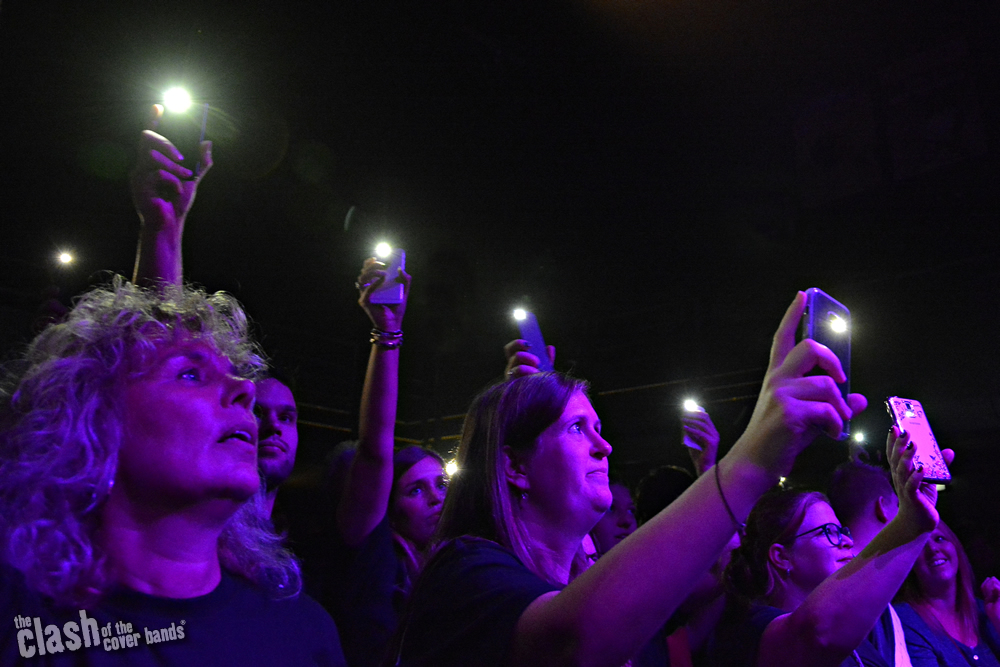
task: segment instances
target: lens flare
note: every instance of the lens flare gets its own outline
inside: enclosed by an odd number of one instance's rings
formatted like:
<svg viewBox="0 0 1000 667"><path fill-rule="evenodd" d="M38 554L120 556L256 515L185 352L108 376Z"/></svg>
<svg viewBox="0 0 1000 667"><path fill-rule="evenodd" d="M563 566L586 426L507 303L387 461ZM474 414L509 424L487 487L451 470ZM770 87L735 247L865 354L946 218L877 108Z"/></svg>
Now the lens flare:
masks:
<svg viewBox="0 0 1000 667"><path fill-rule="evenodd" d="M386 258L390 256L392 252L392 248L390 244L383 242L378 244L375 248L375 255L381 258Z"/></svg>
<svg viewBox="0 0 1000 667"><path fill-rule="evenodd" d="M700 407L696 401L692 399L686 399L683 403L683 407L685 411L692 412L698 412L700 409Z"/></svg>
<svg viewBox="0 0 1000 667"><path fill-rule="evenodd" d="M74 257L70 253L66 252L60 252L57 258L60 263L64 265L70 264L74 261Z"/></svg>
<svg viewBox="0 0 1000 667"><path fill-rule="evenodd" d="M516 320L521 321L525 320L527 316L527 312L522 308L518 308L513 311L513 316Z"/></svg>
<svg viewBox="0 0 1000 667"><path fill-rule="evenodd" d="M449 477L455 475L458 470L458 466L457 461L451 460L446 463L445 470Z"/></svg>
<svg viewBox="0 0 1000 667"><path fill-rule="evenodd" d="M191 107L192 101L190 94L182 88L175 87L168 90L164 93L164 106L168 111L176 113L182 113L186 111Z"/></svg>
<svg viewBox="0 0 1000 667"><path fill-rule="evenodd" d="M830 326L833 331L837 333L843 333L847 331L847 322L842 318L835 315L831 317Z"/></svg>

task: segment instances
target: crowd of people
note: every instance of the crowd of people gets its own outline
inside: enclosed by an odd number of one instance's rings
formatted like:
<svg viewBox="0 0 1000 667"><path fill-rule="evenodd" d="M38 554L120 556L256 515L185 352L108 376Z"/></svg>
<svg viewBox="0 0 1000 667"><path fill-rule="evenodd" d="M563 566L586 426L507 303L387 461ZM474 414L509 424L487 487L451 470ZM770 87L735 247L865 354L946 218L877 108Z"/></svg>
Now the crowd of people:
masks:
<svg viewBox="0 0 1000 667"><path fill-rule="evenodd" d="M635 494L608 470L611 451L584 380L559 372L539 372L539 354L555 360L555 349L533 350L522 339L506 345L507 373L470 401L452 480L437 452L418 446L394 447L399 368L410 276L369 258L358 275L359 303L373 324L356 441L330 457L328 505L311 509L330 518L322 544L303 566L276 529L275 498L294 467L298 441L296 401L291 383L251 338L243 309L233 298L184 285L181 246L186 217L212 161L210 145L203 145L198 174L182 166L177 148L156 132L156 113L130 181L141 225L135 275L82 294L62 320L49 324L18 359L5 366L0 390L0 602L9 623L0 635L0 664L275 665L421 666L522 665L845 667L1000 665L1000 581L976 578L957 536L938 518L935 486L924 482L909 435L894 428L886 440L886 468L852 460L835 471L828 493L779 486L800 453L822 432L833 437L867 405L864 396L839 392L845 375L837 356L812 340L795 341L806 298L798 292L777 328L764 381L748 427L719 459L719 434L706 411L692 412L683 419L695 472L666 468L652 471ZM403 285L401 303L374 303L372 293L389 281Z"/></svg>

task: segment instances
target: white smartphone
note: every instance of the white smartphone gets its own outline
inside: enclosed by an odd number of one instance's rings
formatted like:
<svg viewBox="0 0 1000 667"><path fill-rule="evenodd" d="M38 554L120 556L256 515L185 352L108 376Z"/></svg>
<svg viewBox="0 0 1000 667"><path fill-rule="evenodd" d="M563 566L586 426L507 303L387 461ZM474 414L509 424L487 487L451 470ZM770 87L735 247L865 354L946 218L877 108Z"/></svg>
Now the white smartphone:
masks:
<svg viewBox="0 0 1000 667"><path fill-rule="evenodd" d="M914 466L924 466L924 481L943 484L952 482L952 477L942 455L938 444L928 422L921 403L917 400L898 397L887 397L886 406L896 428L901 432L910 432L910 441L915 447Z"/></svg>
<svg viewBox="0 0 1000 667"><path fill-rule="evenodd" d="M402 303L404 295L404 285L397 280L399 269L405 270L405 250L398 248L394 248L389 256L382 260L386 265L387 276L384 282L371 293L370 302L380 304L397 304Z"/></svg>

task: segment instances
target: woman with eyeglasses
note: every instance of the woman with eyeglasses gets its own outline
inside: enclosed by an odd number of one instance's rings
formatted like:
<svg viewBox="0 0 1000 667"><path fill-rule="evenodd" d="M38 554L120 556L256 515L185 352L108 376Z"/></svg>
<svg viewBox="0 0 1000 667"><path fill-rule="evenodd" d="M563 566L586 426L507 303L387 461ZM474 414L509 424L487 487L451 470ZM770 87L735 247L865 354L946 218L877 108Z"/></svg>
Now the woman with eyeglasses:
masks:
<svg viewBox="0 0 1000 667"><path fill-rule="evenodd" d="M849 530L842 526L824 494L794 490L773 491L761 498L750 513L741 546L734 551L725 575L733 603L717 632L711 655L712 664L730 667L890 667L894 662L894 648L881 620L891 600L938 523L935 486L921 483L924 474L913 466L913 452L908 435L893 431L889 435L887 449L900 504L898 514L859 555L854 553Z"/></svg>

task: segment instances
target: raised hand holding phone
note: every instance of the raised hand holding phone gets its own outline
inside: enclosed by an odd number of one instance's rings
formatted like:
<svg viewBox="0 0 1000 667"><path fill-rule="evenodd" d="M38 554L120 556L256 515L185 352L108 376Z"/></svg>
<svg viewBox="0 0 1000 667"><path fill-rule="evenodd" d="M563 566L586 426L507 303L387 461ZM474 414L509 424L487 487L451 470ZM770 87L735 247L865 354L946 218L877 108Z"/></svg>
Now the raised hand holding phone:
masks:
<svg viewBox="0 0 1000 667"><path fill-rule="evenodd" d="M360 292L359 303L377 330L390 333L399 332L405 312L412 277L401 267L397 266L395 273L390 274L388 266L374 257L365 260L361 273L358 277L356 285ZM375 295L390 282L399 286L399 301L375 301Z"/></svg>
<svg viewBox="0 0 1000 667"><path fill-rule="evenodd" d="M405 272L405 251L401 248L392 248L387 244L381 243L376 248L376 254L382 261L382 266L385 273L385 278L373 287L370 297L370 302L374 304L400 304L405 300L406 294L403 283L399 278L401 272Z"/></svg>

